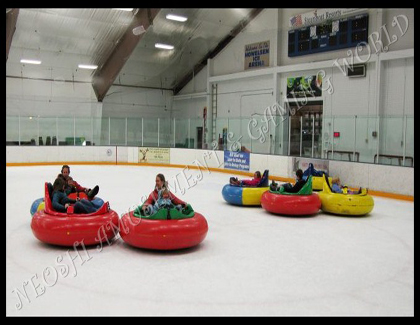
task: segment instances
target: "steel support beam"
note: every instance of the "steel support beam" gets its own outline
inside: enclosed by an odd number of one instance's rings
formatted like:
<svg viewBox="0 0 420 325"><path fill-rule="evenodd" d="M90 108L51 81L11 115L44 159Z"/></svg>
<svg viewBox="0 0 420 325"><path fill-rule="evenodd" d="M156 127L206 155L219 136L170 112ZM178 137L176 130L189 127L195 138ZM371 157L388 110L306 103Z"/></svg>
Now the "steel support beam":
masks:
<svg viewBox="0 0 420 325"><path fill-rule="evenodd" d="M216 48L208 52L204 58L197 64L194 66L193 70L189 73L182 79L177 84L174 88L174 95L177 95L182 88L186 86L188 82L192 80L193 76L197 75L197 73L201 71L207 64L207 60L213 58L221 51L250 23L264 8L254 8L248 15L248 16L241 20L239 24L216 46Z"/></svg>
<svg viewBox="0 0 420 325"><path fill-rule="evenodd" d="M12 9L7 9L6 12L6 61L7 63L8 56L12 41L14 33L16 29L16 24L19 12L19 8L16 8Z"/></svg>
<svg viewBox="0 0 420 325"><path fill-rule="evenodd" d="M117 77L142 37L144 33L136 35L132 32L135 27L143 26L144 30L147 30L160 10L160 8L140 8L133 18L133 20L111 54L102 67L98 68L95 73L92 80L92 85L98 101L102 102L108 91Z"/></svg>

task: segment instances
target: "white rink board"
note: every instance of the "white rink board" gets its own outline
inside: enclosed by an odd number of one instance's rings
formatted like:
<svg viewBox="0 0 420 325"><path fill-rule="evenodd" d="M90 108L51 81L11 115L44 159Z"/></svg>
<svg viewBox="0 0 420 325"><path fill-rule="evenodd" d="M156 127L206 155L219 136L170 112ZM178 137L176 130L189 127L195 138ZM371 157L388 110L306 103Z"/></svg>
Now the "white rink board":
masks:
<svg viewBox="0 0 420 325"><path fill-rule="evenodd" d="M87 162L125 163L138 163L138 147L101 146L6 146L6 163L28 163L61 162L65 163L75 161ZM366 187L371 190L405 195L414 196L414 168L339 161L329 160L329 167L330 176L338 176L343 183L351 187ZM224 168L224 151L219 151L194 149L170 148L170 163L174 165L196 166L202 168ZM293 165L293 157L257 154L250 153L250 172L268 169L271 176L294 178Z"/></svg>

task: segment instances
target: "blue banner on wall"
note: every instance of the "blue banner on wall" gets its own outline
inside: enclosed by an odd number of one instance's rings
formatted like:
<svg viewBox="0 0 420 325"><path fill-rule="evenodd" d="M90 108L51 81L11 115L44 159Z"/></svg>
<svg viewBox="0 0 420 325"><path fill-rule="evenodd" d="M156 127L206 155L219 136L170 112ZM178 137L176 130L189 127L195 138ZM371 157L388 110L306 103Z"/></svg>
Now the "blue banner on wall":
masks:
<svg viewBox="0 0 420 325"><path fill-rule="evenodd" d="M224 151L224 168L226 168L245 171L249 171L250 167L250 154L251 153L245 152Z"/></svg>

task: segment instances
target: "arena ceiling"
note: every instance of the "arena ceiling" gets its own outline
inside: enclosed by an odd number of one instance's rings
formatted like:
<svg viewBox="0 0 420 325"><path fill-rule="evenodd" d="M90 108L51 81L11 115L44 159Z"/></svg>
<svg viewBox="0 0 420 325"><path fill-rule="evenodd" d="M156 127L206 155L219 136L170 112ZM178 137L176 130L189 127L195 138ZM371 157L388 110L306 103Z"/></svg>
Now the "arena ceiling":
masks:
<svg viewBox="0 0 420 325"><path fill-rule="evenodd" d="M6 76L10 77L69 82L91 82L98 100L102 101L111 85L120 85L173 90L175 95L207 64L207 59L215 56L257 16L262 9L206 8L130 8L126 10L107 8L6 8ZM185 22L167 19L168 13L188 18ZM169 50L155 47L156 42L174 46ZM95 65L97 69L89 70L79 67L80 64ZM22 59L39 60L40 64L21 63Z"/></svg>

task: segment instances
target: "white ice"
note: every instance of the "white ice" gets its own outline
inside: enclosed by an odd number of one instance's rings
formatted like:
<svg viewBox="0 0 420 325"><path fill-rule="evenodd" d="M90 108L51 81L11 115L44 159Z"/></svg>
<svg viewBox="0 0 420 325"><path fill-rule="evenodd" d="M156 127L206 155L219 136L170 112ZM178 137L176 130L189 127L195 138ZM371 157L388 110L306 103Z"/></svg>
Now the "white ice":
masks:
<svg viewBox="0 0 420 325"><path fill-rule="evenodd" d="M6 314L11 316L32 315L276 315L388 315L399 316L414 315L414 203L376 197L374 210L366 217L342 217L320 213L312 217L287 217L270 214L260 207L239 207L226 204L220 192L232 174L174 168L75 165L71 166L71 176L82 185L92 187L96 184L100 186L98 197L110 202L111 208L121 215L141 203L141 197L150 193L153 188L156 174L163 173L173 185L176 177L179 181L176 195L185 200L206 217L209 228L207 236L201 244L193 248L170 252L143 250L129 246L118 236L111 245L79 249L80 259L74 249L44 244L35 238L30 227L30 206L34 200L44 195L44 181L53 182L62 166L6 167Z"/></svg>

